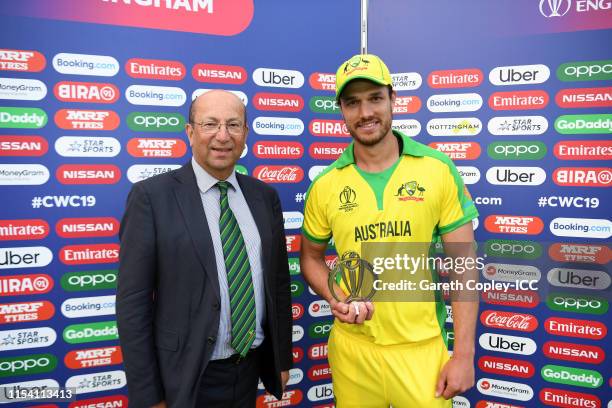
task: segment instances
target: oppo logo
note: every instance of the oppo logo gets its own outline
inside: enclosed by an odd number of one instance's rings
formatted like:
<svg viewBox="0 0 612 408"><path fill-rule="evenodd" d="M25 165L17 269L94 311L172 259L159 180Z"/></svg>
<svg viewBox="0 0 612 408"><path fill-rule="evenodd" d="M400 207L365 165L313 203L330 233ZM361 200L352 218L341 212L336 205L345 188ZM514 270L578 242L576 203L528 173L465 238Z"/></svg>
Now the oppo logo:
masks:
<svg viewBox="0 0 612 408"><path fill-rule="evenodd" d="M430 96L427 101L427 107L432 112L470 112L479 110L481 108L483 103L482 98L478 93L465 93L463 94L443 94Z"/></svg>
<svg viewBox="0 0 612 408"><path fill-rule="evenodd" d="M429 144L429 146L444 153L452 159L455 160L473 160L478 158L481 153L480 145L476 142L434 142Z"/></svg>
<svg viewBox="0 0 612 408"><path fill-rule="evenodd" d="M612 252L609 247L605 245L589 244L565 243L553 243L549 248L548 253L551 259L560 262L595 263L600 264L606 264L612 260Z"/></svg>
<svg viewBox="0 0 612 408"><path fill-rule="evenodd" d="M128 405L128 398L122 395L114 395L110 396L90 399L76 401L71 403L67 408L126 408Z"/></svg>
<svg viewBox="0 0 612 408"><path fill-rule="evenodd" d="M125 91L125 97L130 104L136 105L159 106L169 106L178 107L184 105L187 99L185 92L183 89L176 87L171 87L143 85L130 85Z"/></svg>
<svg viewBox="0 0 612 408"><path fill-rule="evenodd" d="M319 165L320 166L313 166L309 169L308 174L310 181L313 181L318 175L324 171L327 166L323 166Z"/></svg>
<svg viewBox="0 0 612 408"><path fill-rule="evenodd" d="M491 351L496 351L514 354L530 355L534 354L537 348L536 343L529 338L523 337L503 335L491 333L484 333L479 338L479 344L483 349Z"/></svg>
<svg viewBox="0 0 612 408"><path fill-rule="evenodd" d="M473 136L479 134L482 129L482 123L477 117L467 117L465 118L454 118L432 119L426 124L427 132L432 136Z"/></svg>
<svg viewBox="0 0 612 408"><path fill-rule="evenodd" d="M79 298L73 298L67 299L62 303L61 310L63 315L68 318L76 318L96 316L113 315L115 314L115 295L103 296Z"/></svg>
<svg viewBox="0 0 612 408"><path fill-rule="evenodd" d="M0 136L0 157L6 156L25 157L23 156L36 157L42 156L48 152L48 144L45 138L38 136L27 136L7 135L5 136Z"/></svg>
<svg viewBox="0 0 612 408"><path fill-rule="evenodd" d="M498 92L493 93L489 98L489 107L494 110L523 110L542 109L549 103L549 95L544 90L531 90L529 91L520 91Z"/></svg>
<svg viewBox="0 0 612 408"><path fill-rule="evenodd" d="M416 136L420 133L421 129L421 123L414 119L397 119L392 121L392 129L401 132L407 136L412 137Z"/></svg>
<svg viewBox="0 0 612 408"><path fill-rule="evenodd" d="M179 80L183 79L186 73L186 68L181 62L176 61L130 58L125 65L125 70L128 75L133 78L155 79L162 80Z"/></svg>
<svg viewBox="0 0 612 408"><path fill-rule="evenodd" d="M546 179L546 173L542 168L536 167L503 167L492 167L487 170L486 176L488 183L495 185L509 185L534 186L543 184Z"/></svg>
<svg viewBox="0 0 612 408"><path fill-rule="evenodd" d="M297 229L301 228L304 218L303 214L298 211L291 211L289 212L283 212L284 228L287 229Z"/></svg>
<svg viewBox="0 0 612 408"><path fill-rule="evenodd" d="M555 100L558 106L564 108L575 108L598 107L612 107L612 87L605 87L603 88L586 88L566 89L559 91L556 95Z"/></svg>
<svg viewBox="0 0 612 408"><path fill-rule="evenodd" d="M312 338L327 338L332 327L333 321L331 320L324 320L311 324L309 327L309 336Z"/></svg>
<svg viewBox="0 0 612 408"><path fill-rule="evenodd" d="M320 365L315 365L310 368L308 372L308 378L312 381L317 381L327 379L331 379L331 369L328 364L318 364Z"/></svg>
<svg viewBox="0 0 612 408"><path fill-rule="evenodd" d="M116 75L119 71L119 62L114 58L109 56L82 54L60 53L54 56L52 61L54 69L61 74L82 75L100 76L111 77Z"/></svg>
<svg viewBox="0 0 612 408"><path fill-rule="evenodd" d="M45 238L49 232L49 226L47 222L41 219L29 219L24 220L0 220L0 241L13 240L36 240Z"/></svg>
<svg viewBox="0 0 612 408"><path fill-rule="evenodd" d="M391 74L391 77L394 90L399 91L415 90L421 87L422 83L422 78L420 74L416 72L408 72L404 73L399 73Z"/></svg>
<svg viewBox="0 0 612 408"><path fill-rule="evenodd" d="M304 130L304 124L301 119L297 118L267 117L258 117L253 120L252 127L256 134L263 135L296 136L298 136L302 134Z"/></svg>
<svg viewBox="0 0 612 408"><path fill-rule="evenodd" d="M0 276L0 296L7 296L30 295L43 294L49 292L53 286L53 280L49 275L43 274L31 274L27 275Z"/></svg>
<svg viewBox="0 0 612 408"><path fill-rule="evenodd" d="M191 73L194 80L201 82L216 83L233 84L238 85L246 82L248 76L246 70L240 66L221 65L213 64L197 64L193 66Z"/></svg>
<svg viewBox="0 0 612 408"><path fill-rule="evenodd" d="M491 70L489 74L489 81L494 85L500 86L511 85L538 84L546 82L550 76L550 70L546 65L538 64L536 65L529 65L511 66L497 67Z"/></svg>
<svg viewBox="0 0 612 408"><path fill-rule="evenodd" d="M293 325L292 332L292 342L294 343L301 340L303 338L304 334L304 330L302 326L297 325Z"/></svg>
<svg viewBox="0 0 612 408"><path fill-rule="evenodd" d="M548 388L542 388L539 394L540 401L546 405L565 408L601 408L601 402L599 398L594 395L558 389Z"/></svg>
<svg viewBox="0 0 612 408"><path fill-rule="evenodd" d="M333 397L333 389L331 383L326 383L328 384L317 385L310 388L307 393L308 399L313 402L318 401L329 399Z"/></svg>
<svg viewBox="0 0 612 408"><path fill-rule="evenodd" d="M33 328L0 331L0 338L4 340L0 346L1 351L19 350L35 348L48 347L54 344L57 338L56 332L51 327L37 327Z"/></svg>
<svg viewBox="0 0 612 408"><path fill-rule="evenodd" d="M573 295L558 293L555 293L548 295L546 303L549 309L557 311L564 311L578 313L592 314L601 315L607 313L609 306L608 301L602 298L597 297Z"/></svg>
<svg viewBox="0 0 612 408"><path fill-rule="evenodd" d="M46 183L49 178L49 171L45 166L37 164L0 164L0 185L41 185Z"/></svg>
<svg viewBox="0 0 612 408"><path fill-rule="evenodd" d="M116 184L121 177L121 173L118 167L114 165L100 165L70 164L66 164L58 167L56 171L56 177L61 184L68 184L72 185L77 184Z"/></svg>
<svg viewBox="0 0 612 408"><path fill-rule="evenodd" d="M317 142L311 144L309 148L309 154L313 159L333 160L337 159L344 151L348 147L349 143L335 143Z"/></svg>
<svg viewBox="0 0 612 408"><path fill-rule="evenodd" d="M253 153L257 158L280 159L298 159L302 157L304 153L304 148L302 144L298 142L285 142L263 141L258 141L253 146Z"/></svg>
<svg viewBox="0 0 612 408"><path fill-rule="evenodd" d="M599 61L595 61L573 62L561 64L557 69L557 76L559 80L567 82L572 81L611 80L612 78L612 60L601 60Z"/></svg>
<svg viewBox="0 0 612 408"><path fill-rule="evenodd" d="M562 141L555 144L554 149L554 153L557 158L561 160L612 160L612 141L607 140L596 141L598 140L592 140L590 141Z"/></svg>
<svg viewBox="0 0 612 408"><path fill-rule="evenodd" d="M309 77L309 83L311 87L316 90L335 91L335 73L329 73L313 72Z"/></svg>
<svg viewBox="0 0 612 408"><path fill-rule="evenodd" d="M550 334L555 335L589 339L596 340L601 340L607 335L607 328L602 322L556 317L551 317L546 320L544 324L545 330Z"/></svg>
<svg viewBox="0 0 612 408"><path fill-rule="evenodd" d="M420 98L417 96L397 96L394 104L392 109L394 114L404 114L415 113L419 111L422 105Z"/></svg>
<svg viewBox="0 0 612 408"><path fill-rule="evenodd" d="M488 155L495 160L540 160L546 155L547 149L544 143L536 141L515 142L509 141L507 142L494 142L488 145L487 151Z"/></svg>
<svg viewBox="0 0 612 408"><path fill-rule="evenodd" d="M499 311L493 311L489 310L483 312L480 316L481 323L486 326L492 328L521 331L526 332L533 332L538 326L538 322L535 316L527 314Z"/></svg>
<svg viewBox="0 0 612 408"><path fill-rule="evenodd" d="M552 234L557 236L568 237L593 238L599 238L606 239L612 236L612 221L605 219L566 218L555 218L550 222L549 227Z"/></svg>
<svg viewBox="0 0 612 408"><path fill-rule="evenodd" d="M46 67L46 60L43 54L37 51L25 50L0 49L0 71L41 72Z"/></svg>
<svg viewBox="0 0 612 408"><path fill-rule="evenodd" d="M119 252L119 244L97 244L71 245L65 246L60 249L59 257L62 262L67 265L94 264L103 263L113 263L118 262Z"/></svg>
<svg viewBox="0 0 612 408"><path fill-rule="evenodd" d="M298 88L302 87L304 83L304 78L301 72L294 70L287 70L267 68L257 68L252 74L253 81L259 86L266 87Z"/></svg>
<svg viewBox="0 0 612 408"><path fill-rule="evenodd" d="M183 140L174 138L133 138L128 141L127 146L127 150L130 155L134 157L151 158L178 158L184 156L187 150L187 146Z"/></svg>
<svg viewBox="0 0 612 408"><path fill-rule="evenodd" d="M485 220L485 228L490 232L494 233L517 234L537 235L542 232L544 226L543 222L539 217L533 216L496 215L489 215Z"/></svg>
<svg viewBox="0 0 612 408"><path fill-rule="evenodd" d="M39 246L32 247L0 248L0 269L34 268L39 267L43 267L49 265L53 259L53 254L47 247ZM7 233L9 229L7 225ZM16 232L16 230L11 231Z"/></svg>
<svg viewBox="0 0 612 408"><path fill-rule="evenodd" d="M467 185L475 184L480 180L481 174L479 169L473 166L457 166L457 170L463 181Z"/></svg>
<svg viewBox="0 0 612 408"><path fill-rule="evenodd" d="M254 97L254 105L257 110L274 111L300 112L304 107L304 100L300 95L288 94L264 93L256 93Z"/></svg>
<svg viewBox="0 0 612 408"><path fill-rule="evenodd" d="M332 315L330 305L326 301L322 300L318 300L311 303L308 309L309 315L313 317L330 316Z"/></svg>
<svg viewBox="0 0 612 408"><path fill-rule="evenodd" d="M224 89L224 90L233 94L237 96L246 107L248 104L248 99L247 95L243 92L234 90L226 89ZM210 91L216 90L218 89L208 89L201 88L194 90L192 93L192 100L197 98L199 96Z"/></svg>
<svg viewBox="0 0 612 408"><path fill-rule="evenodd" d="M114 130L119 126L120 120L118 115L114 111L108 110L89 110L67 109L61 109L56 112L54 119L57 126L62 129L71 130Z"/></svg>
<svg viewBox="0 0 612 408"><path fill-rule="evenodd" d="M53 371L57 365L57 358L50 354L40 354L36 355L32 355L15 357L1 358L0 361L0 377L38 374Z"/></svg>
<svg viewBox="0 0 612 408"><path fill-rule="evenodd" d="M126 385L126 379L124 371L120 370L113 371L99 372L94 373L69 377L66 381L66 388L76 388L76 394L88 393L104 391L122 388Z"/></svg>
<svg viewBox="0 0 612 408"><path fill-rule="evenodd" d="M61 285L64 290L69 291L102 290L100 289L115 289L117 285L117 270L100 270L102 271L69 272L63 275L61 279Z"/></svg>
<svg viewBox="0 0 612 408"><path fill-rule="evenodd" d="M485 251L488 256L496 256L510 258L535 259L539 258L542 253L542 248L540 244L534 241L503 240L488 240L485 244Z"/></svg>
<svg viewBox="0 0 612 408"><path fill-rule="evenodd" d="M520 360L488 356L479 357L478 366L482 371L495 374L505 375L523 378L531 378L535 373L535 368L531 362Z"/></svg>
<svg viewBox="0 0 612 408"><path fill-rule="evenodd" d="M181 114L175 113L149 112L131 112L127 118L127 123L129 128L134 131L163 132L179 132L184 130L185 120Z"/></svg>
<svg viewBox="0 0 612 408"><path fill-rule="evenodd" d="M593 167L589 168L585 167L562 167L556 169L553 173L553 180L557 185L564 186L599 187L608 187L612 182L612 169L604 167Z"/></svg>
<svg viewBox="0 0 612 408"><path fill-rule="evenodd" d="M492 396L512 399L522 401L528 401L532 399L534 394L532 389L529 385L520 383L499 380L488 378L480 378L476 384L478 391L482 394Z"/></svg>
<svg viewBox="0 0 612 408"><path fill-rule="evenodd" d="M548 273L547 278L549 283L554 286L561 287L566 287L583 289L604 290L610 286L611 282L611 278L605 271L559 268L553 268Z"/></svg>
<svg viewBox="0 0 612 408"><path fill-rule="evenodd" d="M290 288L292 298L293 297L300 297L304 290L304 286L301 282L297 281L291 281Z"/></svg>
<svg viewBox="0 0 612 408"><path fill-rule="evenodd" d="M133 165L128 168L127 175L128 180L132 183L135 183L156 175L161 174L175 170L182 166L178 164L165 164L163 165Z"/></svg>
<svg viewBox="0 0 612 408"><path fill-rule="evenodd" d="M346 126L343 120L331 120L313 119L309 124L309 129L310 133L314 136L344 137L349 137L350 135Z"/></svg>
<svg viewBox="0 0 612 408"><path fill-rule="evenodd" d="M490 119L487 125L488 131L493 135L506 135L510 136L521 135L539 135L545 133L548 128L548 120L542 116L508 116L504 117L494 117Z"/></svg>
<svg viewBox="0 0 612 408"><path fill-rule="evenodd" d="M304 173L302 168L298 166L259 165L253 171L254 177L267 183L298 183L303 179Z"/></svg>
<svg viewBox="0 0 612 408"><path fill-rule="evenodd" d="M112 137L69 136L62 136L55 141L55 150L60 156L67 157L115 157L121 152L121 145L119 141Z"/></svg>
<svg viewBox="0 0 612 408"><path fill-rule="evenodd" d="M13 100L25 100L38 101L43 99L47 93L47 88L45 84L39 80L15 78L0 78L0 99Z"/></svg>
<svg viewBox="0 0 612 408"><path fill-rule="evenodd" d="M571 361L592 364L599 364L603 362L605 358L605 352L601 347L592 345L577 344L555 341L547 341L542 348L544 355L549 358L567 361Z"/></svg>
<svg viewBox="0 0 612 408"><path fill-rule="evenodd" d="M47 320L54 316L55 310L53 304L48 301L34 301L30 302L0 304L0 324L4 324L26 322Z"/></svg>
<svg viewBox="0 0 612 408"><path fill-rule="evenodd" d="M477 69L459 69L457 70L434 71L429 74L427 79L428 85L432 88L457 88L474 87L478 86L482 83L484 76L481 70Z"/></svg>
<svg viewBox="0 0 612 408"><path fill-rule="evenodd" d="M534 308L538 305L540 300L537 291L523 290L510 289L506 291L502 290L498 290L482 291L482 298L487 304L500 305L512 307Z"/></svg>
<svg viewBox="0 0 612 408"><path fill-rule="evenodd" d="M308 358L311 360L318 360L327 359L328 355L328 345L325 341L325 343L319 343L311 345L308 350Z"/></svg>
<svg viewBox="0 0 612 408"><path fill-rule="evenodd" d="M64 102L83 102L108 104L116 102L119 97L119 90L115 85L108 83L71 82L65 81L57 83L54 87L54 94L57 99Z"/></svg>

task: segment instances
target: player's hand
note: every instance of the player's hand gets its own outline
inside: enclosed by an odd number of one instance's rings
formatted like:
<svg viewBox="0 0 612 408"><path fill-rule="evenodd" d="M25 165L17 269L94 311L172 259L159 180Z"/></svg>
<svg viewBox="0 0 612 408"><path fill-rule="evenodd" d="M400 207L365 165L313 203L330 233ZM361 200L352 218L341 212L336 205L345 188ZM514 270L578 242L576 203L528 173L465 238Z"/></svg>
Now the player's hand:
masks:
<svg viewBox="0 0 612 408"><path fill-rule="evenodd" d="M162 401L152 406L151 408L167 408L167 404L166 404L165 400Z"/></svg>
<svg viewBox="0 0 612 408"><path fill-rule="evenodd" d="M461 356L453 355L449 361L443 367L439 375L435 393L436 398L441 396L448 400L453 397L466 391L474 386L475 381L474 360L473 356Z"/></svg>
<svg viewBox="0 0 612 408"><path fill-rule="evenodd" d="M334 301L330 305L332 310L332 314L341 321L345 323L360 324L367 320L371 320L374 312L374 306L372 302L353 301L349 303Z"/></svg>
<svg viewBox="0 0 612 408"><path fill-rule="evenodd" d="M289 371L285 370L286 371L281 371L281 379L283 394L284 392L289 379Z"/></svg>

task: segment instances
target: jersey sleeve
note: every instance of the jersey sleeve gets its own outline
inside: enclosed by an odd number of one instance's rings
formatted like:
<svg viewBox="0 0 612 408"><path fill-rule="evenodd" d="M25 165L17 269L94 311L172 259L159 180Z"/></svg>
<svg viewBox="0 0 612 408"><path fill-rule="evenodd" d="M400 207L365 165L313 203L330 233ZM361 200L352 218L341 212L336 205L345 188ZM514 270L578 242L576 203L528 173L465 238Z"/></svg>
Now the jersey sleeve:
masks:
<svg viewBox="0 0 612 408"><path fill-rule="evenodd" d="M448 165L448 170L444 176L444 183L443 200L438 228L439 235L451 232L475 218L478 218L478 212L470 195L464 184L462 179L453 163L451 161Z"/></svg>
<svg viewBox="0 0 612 408"><path fill-rule="evenodd" d="M319 179L315 179L308 190L306 196L304 211L304 221L302 229L303 235L312 242L324 244L328 242L332 234L330 224L325 206L326 199Z"/></svg>

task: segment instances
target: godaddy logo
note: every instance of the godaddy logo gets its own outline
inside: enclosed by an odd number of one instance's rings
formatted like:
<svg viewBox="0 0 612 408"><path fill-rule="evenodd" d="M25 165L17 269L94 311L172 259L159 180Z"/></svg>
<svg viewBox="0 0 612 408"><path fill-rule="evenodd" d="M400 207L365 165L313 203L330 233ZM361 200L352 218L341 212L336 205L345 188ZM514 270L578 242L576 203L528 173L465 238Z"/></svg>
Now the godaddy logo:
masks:
<svg viewBox="0 0 612 408"><path fill-rule="evenodd" d="M89 342L111 340L118 340L118 334L117 327L115 321L109 321L105 322L91 323L70 325L64 329L63 335L64 339L67 343L74 344Z"/></svg>
<svg viewBox="0 0 612 408"><path fill-rule="evenodd" d="M100 271L72 272L64 274L61 280L61 285L65 291L70 291L92 290L105 289L114 289L117 285L117 270L102 270Z"/></svg>
<svg viewBox="0 0 612 408"><path fill-rule="evenodd" d="M590 388L597 388L601 386L603 382L602 376L599 372L592 370L578 368L566 367L554 365L545 365L541 370L541 374L543 379L549 382L569 385Z"/></svg>
<svg viewBox="0 0 612 408"><path fill-rule="evenodd" d="M33 355L4 358L0 359L0 377L23 375L28 375L48 372L54 370L57 365L57 358L50 354L39 354Z"/></svg>
<svg viewBox="0 0 612 408"><path fill-rule="evenodd" d="M562 115L555 120L555 128L558 133L563 134L607 134L612 133L612 114L590 114L588 115Z"/></svg>
<svg viewBox="0 0 612 408"><path fill-rule="evenodd" d="M14 128L35 129L39 129L45 126L48 120L47 115L43 110L36 108L24 108L0 107L0 128Z"/></svg>
<svg viewBox="0 0 612 408"><path fill-rule="evenodd" d="M299 275L300 273L300 269L299 258L289 258L288 261L290 275Z"/></svg>

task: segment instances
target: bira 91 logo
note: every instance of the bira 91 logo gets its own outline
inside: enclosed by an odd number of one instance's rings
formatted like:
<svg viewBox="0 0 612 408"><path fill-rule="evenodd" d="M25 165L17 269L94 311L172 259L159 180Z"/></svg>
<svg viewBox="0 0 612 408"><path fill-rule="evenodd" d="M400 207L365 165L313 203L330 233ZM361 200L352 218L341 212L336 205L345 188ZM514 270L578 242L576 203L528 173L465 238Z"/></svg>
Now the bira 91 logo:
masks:
<svg viewBox="0 0 612 408"><path fill-rule="evenodd" d="M115 395L113 396L109 396L97 398L76 401L71 403L67 408L128 408L128 397L121 395Z"/></svg>
<svg viewBox="0 0 612 408"><path fill-rule="evenodd" d="M553 173L553 180L557 185L562 186L598 187L608 187L612 181L612 169L603 167L562 167L556 169Z"/></svg>
<svg viewBox="0 0 612 408"><path fill-rule="evenodd" d="M128 153L133 157L146 158L178 158L184 156L187 150L185 142L179 139L169 138L134 138L128 141L127 146Z"/></svg>
<svg viewBox="0 0 612 408"><path fill-rule="evenodd" d="M55 309L53 304L48 301L30 301L32 302L14 303L0 304L0 324L41 321L48 320L55 314Z"/></svg>
<svg viewBox="0 0 612 408"><path fill-rule="evenodd" d="M490 373L510 376L522 378L531 378L535 373L535 368L532 363L527 361L489 356L482 356L478 361L478 366L482 371Z"/></svg>
<svg viewBox="0 0 612 408"><path fill-rule="evenodd" d="M309 148L309 154L312 158L316 159L325 160L334 160L338 158L344 151L349 144L347 143L337 143L317 142L311 144Z"/></svg>
<svg viewBox="0 0 612 408"><path fill-rule="evenodd" d="M71 245L61 248L59 253L61 262L67 265L93 264L104 263L114 263L119 261L119 244L87 244L85 245Z"/></svg>
<svg viewBox="0 0 612 408"><path fill-rule="evenodd" d="M121 171L117 166L113 165L66 164L65 164L60 166L56 171L56 177L61 184L75 185L86 184L115 184L121 179Z"/></svg>
<svg viewBox="0 0 612 408"><path fill-rule="evenodd" d="M612 250L606 245L567 243L554 243L549 248L548 253L550 258L558 262L566 262L589 263L606 264L612 260Z"/></svg>
<svg viewBox="0 0 612 408"><path fill-rule="evenodd" d="M270 159L298 159L302 157L304 153L304 148L302 144L298 142L257 141L253 146L253 153L257 158Z"/></svg>
<svg viewBox="0 0 612 408"><path fill-rule="evenodd" d="M245 83L248 77L246 70L240 66L221 65L213 64L202 64L204 63L194 65L191 72L194 79L199 82L216 83L220 83L238 85Z"/></svg>
<svg viewBox="0 0 612 408"><path fill-rule="evenodd" d="M315 365L310 368L308 372L308 378L312 381L317 381L327 379L331 379L331 369L328 364L321 364L319 365Z"/></svg>
<svg viewBox="0 0 612 408"><path fill-rule="evenodd" d="M57 83L54 87L54 94L57 99L64 102L78 102L101 103L108 104L116 102L119 97L119 90L115 85L108 83L99 83L77 82L62 81Z"/></svg>
<svg viewBox="0 0 612 408"><path fill-rule="evenodd" d="M485 220L485 227L490 233L513 234L536 235L542 232L544 226L543 222L539 217L533 216L498 215L490 215Z"/></svg>
<svg viewBox="0 0 612 408"><path fill-rule="evenodd" d="M45 238L49 232L49 226L47 222L41 219L28 219L24 220L0 220L0 241L11 240L36 240Z"/></svg>
<svg viewBox="0 0 612 408"><path fill-rule="evenodd" d="M304 172L301 167L288 165L284 166L280 165L260 165L255 168L253 172L254 177L267 183L296 183L301 182L304 176Z"/></svg>
<svg viewBox="0 0 612 408"><path fill-rule="evenodd" d="M605 358L605 351L599 346L579 344L555 341L548 341L543 345L542 349L545 356L549 358L561 360L592 364L599 364L603 362Z"/></svg>
<svg viewBox="0 0 612 408"><path fill-rule="evenodd" d="M294 321L299 319L303 316L304 312L304 308L302 304L297 303L293 303L291 308L292 312L292 317Z"/></svg>
<svg viewBox="0 0 612 408"><path fill-rule="evenodd" d="M562 141L555 144L554 149L554 153L557 158L561 160L612 160L612 141L608 140L603 140L599 141L593 140L588 141Z"/></svg>
<svg viewBox="0 0 612 408"><path fill-rule="evenodd" d="M427 79L428 85L432 88L462 88L479 86L482 82L484 77L483 72L479 69L460 69L456 70L433 71L429 74Z"/></svg>
<svg viewBox="0 0 612 408"><path fill-rule="evenodd" d="M335 91L335 74L329 73L313 72L309 77L309 83L312 88L316 90Z"/></svg>
<svg viewBox="0 0 612 408"><path fill-rule="evenodd" d="M496 311L486 310L480 316L480 320L482 324L490 328L512 330L527 332L533 332L538 326L538 322L535 316L528 314L516 313L512 312Z"/></svg>
<svg viewBox="0 0 612 408"><path fill-rule="evenodd" d="M277 398L270 394L266 393L257 397L256 404L256 408L271 408L291 406L295 406L301 403L303 399L303 392L297 388L293 390L288 390L283 393L280 402Z"/></svg>
<svg viewBox="0 0 612 408"><path fill-rule="evenodd" d="M25 50L0 49L0 70L7 71L34 72L40 72L46 67L46 61L44 55L37 51Z"/></svg>
<svg viewBox="0 0 612 408"><path fill-rule="evenodd" d="M546 320L544 324L545 330L550 334L554 335L597 340L603 339L607 333L607 328L603 323L595 321L574 319L569 318L551 317Z"/></svg>
<svg viewBox="0 0 612 408"><path fill-rule="evenodd" d="M59 128L69 130L114 130L119 126L120 120L119 116L114 111L108 110L89 110L67 109L62 109L57 111L54 117L55 123Z"/></svg>
<svg viewBox="0 0 612 408"><path fill-rule="evenodd" d="M115 236L119 230L119 221L113 217L100 217L98 218L68 218L60 219L55 226L55 230L58 236L65 238L105 237Z"/></svg>
<svg viewBox="0 0 612 408"><path fill-rule="evenodd" d="M429 146L444 153L452 159L455 160L473 160L478 158L481 153L480 145L476 142L434 142L429 144Z"/></svg>
<svg viewBox="0 0 612 408"><path fill-rule="evenodd" d="M516 307L533 308L537 306L540 300L537 291L524 290L508 289L507 291L501 290L497 290L483 291L481 296L484 301L489 304Z"/></svg>
<svg viewBox="0 0 612 408"><path fill-rule="evenodd" d="M186 68L181 62L177 61L132 58L126 62L125 67L126 72L130 77L135 78L169 80L179 80L183 79L186 73Z"/></svg>
<svg viewBox="0 0 612 408"><path fill-rule="evenodd" d="M48 293L53 287L53 280L49 275L43 274L31 274L29 275L0 276L0 296L34 295Z"/></svg>
<svg viewBox="0 0 612 408"><path fill-rule="evenodd" d="M38 136L29 136L8 135L4 136L0 136L0 157L7 156L23 157L27 156L32 157L37 157L45 155L48 150L48 143L45 138Z"/></svg>
<svg viewBox="0 0 612 408"><path fill-rule="evenodd" d="M564 108L575 108L598 107L612 107L612 87L607 87L603 88L588 88L566 89L559 91L556 95L555 99L558 106Z"/></svg>
<svg viewBox="0 0 612 408"><path fill-rule="evenodd" d="M111 346L107 347L94 348L70 351L65 355L64 362L67 367L71 369L76 369L98 367L108 366L120 364L123 362L122 353L119 346Z"/></svg>
<svg viewBox="0 0 612 408"><path fill-rule="evenodd" d="M393 114L410 114L418 112L421 109L422 103L418 96L397 96L394 103L393 108Z"/></svg>
<svg viewBox="0 0 612 408"><path fill-rule="evenodd" d="M323 343L319 343L311 345L308 350L308 358L311 360L319 360L326 359L328 356L328 346L327 342Z"/></svg>
<svg viewBox="0 0 612 408"><path fill-rule="evenodd" d="M541 109L547 106L549 99L548 94L542 90L531 90L529 91L520 91L496 92L491 95L488 102L491 109L496 110L526 110Z"/></svg>
<svg viewBox="0 0 612 408"><path fill-rule="evenodd" d="M568 408L601 408L601 402L599 398L594 395L558 389L548 388L544 388L540 390L539 395L540 401L546 405L555 407Z"/></svg>
<svg viewBox="0 0 612 408"><path fill-rule="evenodd" d="M350 135L346 126L343 120L331 120L313 119L309 124L309 129L310 133L314 136L344 137L349 137Z"/></svg>
<svg viewBox="0 0 612 408"><path fill-rule="evenodd" d="M266 93L256 93L253 99L255 108L259 110L270 111L276 111L299 112L304 108L304 100L300 95L288 94Z"/></svg>

